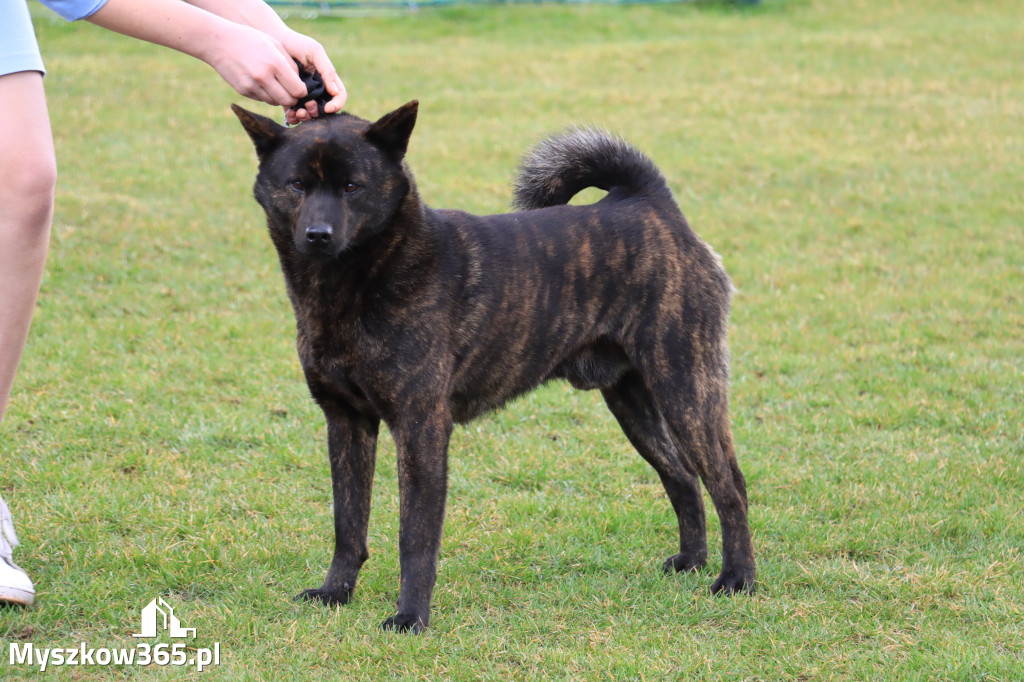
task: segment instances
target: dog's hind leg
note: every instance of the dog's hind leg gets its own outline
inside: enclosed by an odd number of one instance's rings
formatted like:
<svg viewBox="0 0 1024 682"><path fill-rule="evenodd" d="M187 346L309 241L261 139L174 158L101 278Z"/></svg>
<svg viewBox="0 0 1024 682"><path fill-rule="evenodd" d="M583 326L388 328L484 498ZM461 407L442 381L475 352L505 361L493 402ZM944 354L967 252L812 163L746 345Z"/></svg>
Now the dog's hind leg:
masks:
<svg viewBox="0 0 1024 682"><path fill-rule="evenodd" d="M656 403L664 416L680 453L688 466L697 472L708 491L721 521L723 545L723 570L713 585L712 592L750 592L754 590L755 568L752 540L748 522L745 482L736 460L728 417L726 382L695 378L689 370L654 374L652 389Z"/></svg>
<svg viewBox="0 0 1024 682"><path fill-rule="evenodd" d="M347 603L353 595L359 570L368 557L367 539L379 420L362 415L346 405L325 401L320 401L327 419L328 442L334 509L335 548L332 563L321 588L305 590L295 599L317 601L330 605Z"/></svg>
<svg viewBox="0 0 1024 682"><path fill-rule="evenodd" d="M756 571L751 533L749 528L747 494L745 480L737 462L728 417L724 414L709 425L708 444L710 454L708 474L702 475L722 522L723 544L723 569L711 588L712 593L754 592Z"/></svg>
<svg viewBox="0 0 1024 682"><path fill-rule="evenodd" d="M681 457L664 418L636 370L628 372L613 386L602 390L605 401L629 440L640 454L658 473L678 519L680 541L679 552L664 562L663 569L667 572L698 571L706 564L707 552L705 511L698 476Z"/></svg>
<svg viewBox="0 0 1024 682"><path fill-rule="evenodd" d="M447 451L453 426L451 414L445 409L440 408L430 414L403 413L397 421L388 423L397 448L400 509L399 548L400 554L401 580L397 614L381 624L384 629L419 632L429 625L430 602L437 575L437 564L441 541L447 490Z"/></svg>

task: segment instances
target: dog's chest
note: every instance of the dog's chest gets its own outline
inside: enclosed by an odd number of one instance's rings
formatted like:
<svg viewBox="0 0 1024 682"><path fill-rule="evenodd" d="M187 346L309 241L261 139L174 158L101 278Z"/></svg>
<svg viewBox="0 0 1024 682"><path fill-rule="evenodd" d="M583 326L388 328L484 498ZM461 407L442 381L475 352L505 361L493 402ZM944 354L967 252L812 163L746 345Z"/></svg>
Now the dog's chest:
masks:
<svg viewBox="0 0 1024 682"><path fill-rule="evenodd" d="M316 400L322 404L325 400L349 405L366 414L376 413L375 409L365 390L350 370L336 358L316 358L304 356L300 352L300 357L310 390Z"/></svg>
<svg viewBox="0 0 1024 682"><path fill-rule="evenodd" d="M312 393L319 400L328 399L347 403L363 411L370 410L370 402L358 376L358 369L364 362L356 349L358 345L339 333L335 325L326 328L316 324L310 324L311 320L297 320L297 351L308 383Z"/></svg>

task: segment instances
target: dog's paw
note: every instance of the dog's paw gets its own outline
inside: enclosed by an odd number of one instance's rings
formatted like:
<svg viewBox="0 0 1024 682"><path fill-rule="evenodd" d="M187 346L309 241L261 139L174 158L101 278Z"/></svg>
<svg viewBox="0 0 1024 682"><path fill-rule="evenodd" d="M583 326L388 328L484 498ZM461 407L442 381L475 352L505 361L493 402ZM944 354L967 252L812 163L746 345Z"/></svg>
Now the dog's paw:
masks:
<svg viewBox="0 0 1024 682"><path fill-rule="evenodd" d="M668 575L681 572L697 572L703 569L706 564L707 558L706 554L695 556L685 555L681 553L669 557L664 563L662 567L664 573Z"/></svg>
<svg viewBox="0 0 1024 682"><path fill-rule="evenodd" d="M311 589L304 590L293 599L296 601L305 601L318 602L328 606L341 605L347 604L352 598L354 587L349 585L349 583L344 583L340 590L331 590L323 588Z"/></svg>
<svg viewBox="0 0 1024 682"><path fill-rule="evenodd" d="M754 594L755 586L754 571L748 571L730 570L723 572L714 583L711 589L711 593L716 595L721 594L730 595L740 593Z"/></svg>
<svg viewBox="0 0 1024 682"><path fill-rule="evenodd" d="M427 626L424 618L411 614L405 614L399 613L382 623L381 629L386 630L391 630L399 632L410 632L413 634L419 634L424 631Z"/></svg>

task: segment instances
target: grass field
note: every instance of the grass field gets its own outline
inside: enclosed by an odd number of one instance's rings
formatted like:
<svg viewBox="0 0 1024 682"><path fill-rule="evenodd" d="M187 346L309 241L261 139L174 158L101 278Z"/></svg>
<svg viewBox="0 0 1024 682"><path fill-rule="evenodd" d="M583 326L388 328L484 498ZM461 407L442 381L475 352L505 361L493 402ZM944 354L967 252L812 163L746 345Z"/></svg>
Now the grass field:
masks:
<svg viewBox="0 0 1024 682"><path fill-rule="evenodd" d="M304 387L293 346L293 321L260 211L250 195L256 159L228 104L241 101L206 65L81 24L37 20L61 171L50 261L29 345L0 438L0 491L13 508L23 544L16 554L40 591L35 608L0 611L0 678L32 677L30 666L9 664L9 643L46 648L135 647L141 607L161 595L197 637L189 647L221 646L213 679L501 679L1018 680L1024 677L1024 28L1018 0L831 3L793 0L737 11L717 6L552 6L464 8L405 15L291 22L322 41L347 81L351 110L371 118L416 97L422 108L408 158L428 203L483 212L504 211L516 160L538 137L577 122L598 124L632 139L664 169L692 225L722 256L737 286L731 329L734 430L748 486L760 583L753 597L712 598L707 591L720 566L718 517L708 515L712 560L703 574L663 578L659 564L676 549L675 520L655 474L631 449L597 395L554 384L454 433L448 514L430 631L417 638L378 631L398 595L397 500L393 443L382 438L367 562L355 602L337 610L292 602L291 596L322 581L333 545L323 420ZM59 678L199 677L186 668L90 667L50 669Z"/></svg>

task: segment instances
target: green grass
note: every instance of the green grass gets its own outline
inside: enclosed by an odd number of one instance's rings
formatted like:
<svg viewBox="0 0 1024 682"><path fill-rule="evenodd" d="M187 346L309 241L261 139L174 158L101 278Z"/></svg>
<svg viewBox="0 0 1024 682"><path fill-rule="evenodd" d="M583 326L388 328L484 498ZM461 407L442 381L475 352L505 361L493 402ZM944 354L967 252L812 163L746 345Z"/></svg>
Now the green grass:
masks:
<svg viewBox="0 0 1024 682"><path fill-rule="evenodd" d="M163 595L204 647L219 641L223 654L215 679L782 679L1015 680L1024 678L1024 94L1024 32L1018 1L903 3L863 0L848 3L770 2L742 11L714 6L460 8L401 16L292 22L325 43L351 92L350 109L370 118L417 97L422 111L409 156L424 197L434 205L489 213L506 209L515 161L540 136L574 123L596 123L630 138L661 164L696 230L721 253L738 289L732 317L733 415L740 462L747 476L760 584L755 597L711 598L707 591L720 564L718 518L710 514L711 565L705 574L664 578L658 568L676 544L672 513L655 475L632 451L597 396L554 384L454 433L449 507L431 630L417 638L379 632L397 597L397 499L393 443L382 439L367 562L355 603L337 610L293 603L291 596L323 580L332 546L323 421L304 388L293 346L293 321L259 209L249 195L256 159L228 104L239 99L204 64L86 26L37 21L61 171L51 257L29 346L0 437L0 490L13 508L23 544L15 556L37 582L39 603L29 610L0 610L0 678L28 676L28 668L8 666L8 641L47 647L134 647L141 607ZM56 676L134 677L138 669L64 668ZM168 668L146 672L177 678L187 671Z"/></svg>

